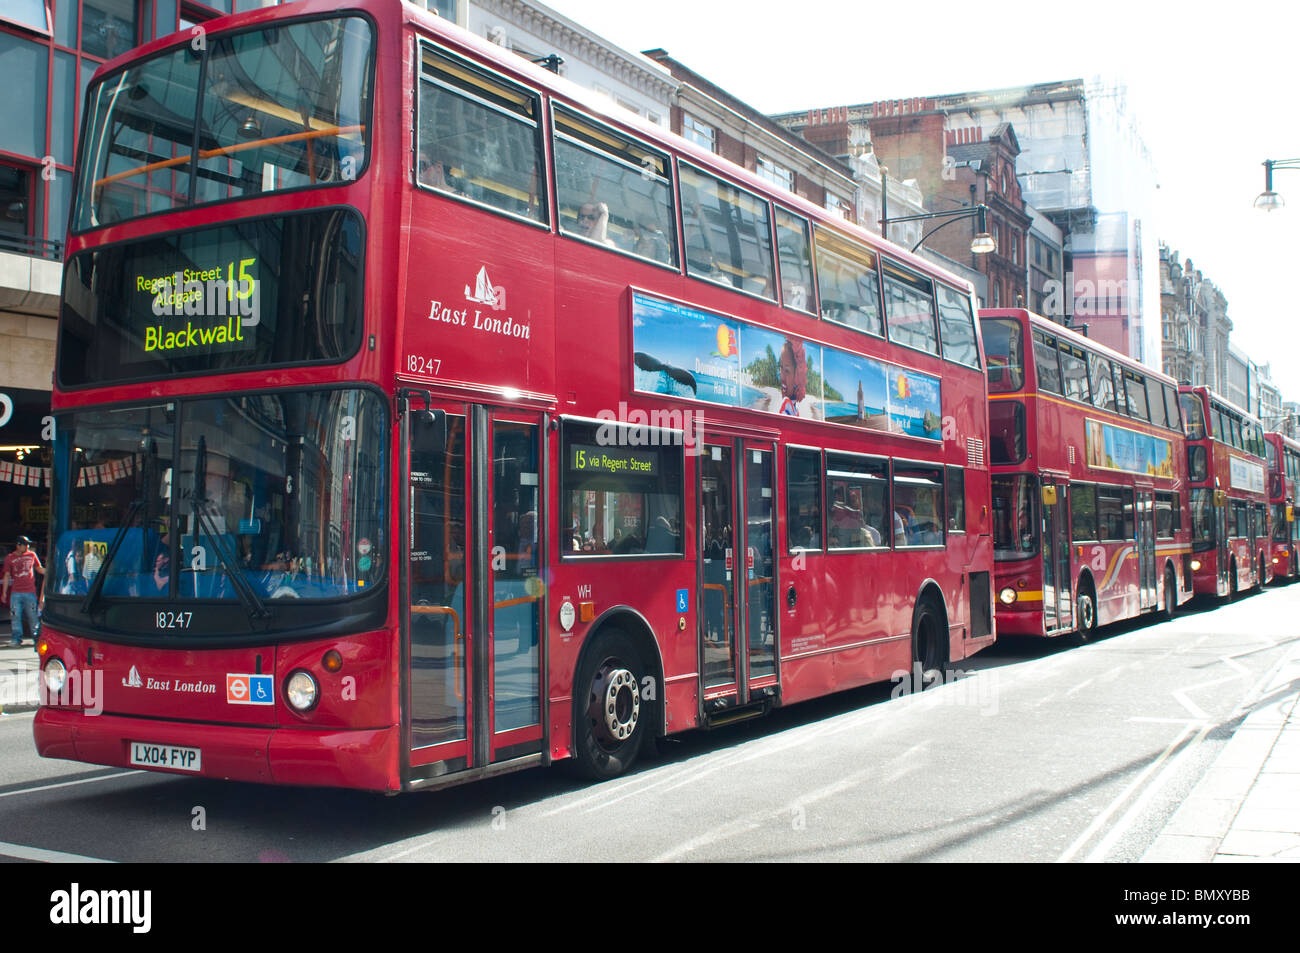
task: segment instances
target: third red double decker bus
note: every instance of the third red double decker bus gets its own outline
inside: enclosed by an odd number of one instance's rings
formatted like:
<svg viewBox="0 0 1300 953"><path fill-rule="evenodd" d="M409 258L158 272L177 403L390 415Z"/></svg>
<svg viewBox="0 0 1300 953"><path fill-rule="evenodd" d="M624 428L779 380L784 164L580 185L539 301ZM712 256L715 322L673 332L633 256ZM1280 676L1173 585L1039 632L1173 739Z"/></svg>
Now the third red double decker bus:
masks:
<svg viewBox="0 0 1300 953"><path fill-rule="evenodd" d="M1180 399L1187 435L1187 467L1190 490L1189 503L1193 553L1192 564L1196 594L1231 599L1244 588L1261 588L1271 577L1269 533L1269 494L1267 489L1264 434L1260 421L1203 386L1180 386Z"/></svg>
<svg viewBox="0 0 1300 953"><path fill-rule="evenodd" d="M1300 550L1300 524L1296 523L1294 510L1297 487L1300 483L1300 443L1281 433L1265 432L1265 447L1268 470L1269 492L1272 523L1272 538L1271 568L1274 579L1281 578L1290 581L1300 577L1300 562L1296 559Z"/></svg>
<svg viewBox="0 0 1300 953"><path fill-rule="evenodd" d="M41 653L53 700L35 718L42 755L249 781L398 790L428 789L569 758L597 779L627 771L646 739L754 714L856 685L938 671L993 641L986 390L969 284L633 114L406 2L310 0L210 21L201 45L187 35L165 38L107 65L90 85L69 241L55 391L53 549ZM82 679L103 679L100 714L63 690Z"/></svg>
<svg viewBox="0 0 1300 953"><path fill-rule="evenodd" d="M1191 597L1189 532L1183 517L1187 488L1176 382L1049 320L1022 310L981 310L980 317L988 368L998 631L1002 634L1058 635L1072 632L1085 640L1101 625L1160 609L1168 614Z"/></svg>

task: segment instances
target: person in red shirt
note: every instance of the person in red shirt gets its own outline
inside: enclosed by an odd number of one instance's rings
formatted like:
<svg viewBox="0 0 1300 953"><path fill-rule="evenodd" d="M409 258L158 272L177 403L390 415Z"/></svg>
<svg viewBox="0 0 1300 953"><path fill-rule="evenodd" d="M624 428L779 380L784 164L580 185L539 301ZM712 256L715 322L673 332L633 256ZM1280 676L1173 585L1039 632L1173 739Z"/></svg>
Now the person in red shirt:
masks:
<svg viewBox="0 0 1300 953"><path fill-rule="evenodd" d="M35 578L38 573L44 576L44 570L39 558L31 548L31 540L25 536L19 536L16 541L16 550L5 558L3 566L3 595L9 599L12 622L12 634L11 645L20 646L26 630L35 644L37 638L38 614L38 600Z"/></svg>

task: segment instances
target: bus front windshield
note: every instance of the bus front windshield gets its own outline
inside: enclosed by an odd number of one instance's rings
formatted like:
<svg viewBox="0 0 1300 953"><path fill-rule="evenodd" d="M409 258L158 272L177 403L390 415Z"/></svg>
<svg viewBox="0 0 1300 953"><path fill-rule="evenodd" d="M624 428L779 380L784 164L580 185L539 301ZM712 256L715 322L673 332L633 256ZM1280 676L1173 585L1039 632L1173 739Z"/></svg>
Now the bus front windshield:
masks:
<svg viewBox="0 0 1300 953"><path fill-rule="evenodd" d="M1023 329L1020 321L1004 318L987 318L982 321L982 333L987 364L988 389L990 393L1001 393L1018 391L1024 386L1024 350Z"/></svg>
<svg viewBox="0 0 1300 953"><path fill-rule="evenodd" d="M142 600L178 604L199 600L238 601L260 616L280 600L312 601L350 597L377 585L383 577L385 402L376 394L360 388L176 401L128 408L78 411L59 417L55 454L56 487L49 612L74 616L101 601Z"/></svg>
<svg viewBox="0 0 1300 953"><path fill-rule="evenodd" d="M186 43L109 75L90 89L87 101L89 123L79 158L80 177L72 229L78 231L173 208L293 188L336 185L356 179L366 161L373 72L373 34L366 20L356 16L310 20L221 36L202 44Z"/></svg>
<svg viewBox="0 0 1300 953"><path fill-rule="evenodd" d="M1037 481L1034 476L1026 474L993 476L991 486L995 560L1006 561L1025 558L1037 552L1037 534L1034 503Z"/></svg>

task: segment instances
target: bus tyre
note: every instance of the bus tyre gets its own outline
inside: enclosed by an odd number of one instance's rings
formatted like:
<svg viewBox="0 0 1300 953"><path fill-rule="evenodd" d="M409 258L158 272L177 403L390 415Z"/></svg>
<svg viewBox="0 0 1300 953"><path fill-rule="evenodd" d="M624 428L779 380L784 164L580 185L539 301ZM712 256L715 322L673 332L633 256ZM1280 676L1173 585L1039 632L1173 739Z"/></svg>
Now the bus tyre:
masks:
<svg viewBox="0 0 1300 953"><path fill-rule="evenodd" d="M1162 613L1164 620L1169 621L1175 617L1177 609L1177 586L1175 574L1171 566L1165 570L1164 589L1164 603Z"/></svg>
<svg viewBox="0 0 1300 953"><path fill-rule="evenodd" d="M574 701L574 714L576 729L574 768L581 775L592 780L608 780L623 774L633 765L648 731L652 706L641 699L641 687L646 668L632 639L620 629L601 631L587 653L576 682L577 690Z"/></svg>
<svg viewBox="0 0 1300 953"><path fill-rule="evenodd" d="M1096 597L1091 583L1085 579L1080 581L1076 603L1076 619L1075 640L1079 645L1093 640L1096 636L1097 624Z"/></svg>
<svg viewBox="0 0 1300 953"><path fill-rule="evenodd" d="M912 662L910 680L912 692L918 692L943 683L947 660L946 641L944 637L945 628L942 615L936 608L932 599L924 597L915 608L912 630Z"/></svg>
<svg viewBox="0 0 1300 953"><path fill-rule="evenodd" d="M1238 596L1237 566L1235 557L1233 558L1229 572L1229 586L1226 601L1230 603L1236 601Z"/></svg>
<svg viewBox="0 0 1300 953"><path fill-rule="evenodd" d="M1266 577L1266 567L1264 554L1262 552L1259 554L1258 565L1259 567L1254 591L1259 592L1263 591Z"/></svg>

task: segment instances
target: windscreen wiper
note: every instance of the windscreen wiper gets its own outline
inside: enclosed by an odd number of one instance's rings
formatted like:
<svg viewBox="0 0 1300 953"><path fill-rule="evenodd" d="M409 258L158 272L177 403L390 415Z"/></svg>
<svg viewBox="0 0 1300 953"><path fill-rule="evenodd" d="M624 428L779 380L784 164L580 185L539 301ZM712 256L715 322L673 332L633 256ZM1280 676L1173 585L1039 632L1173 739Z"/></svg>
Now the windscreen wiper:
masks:
<svg viewBox="0 0 1300 953"><path fill-rule="evenodd" d="M212 547L223 570L230 579L237 594L252 618L267 618L271 614L264 602L252 588L239 570L233 558L224 551L213 519L206 511L208 501L206 495L206 438L200 434L196 450L193 491L191 505L198 528L212 540Z"/></svg>

